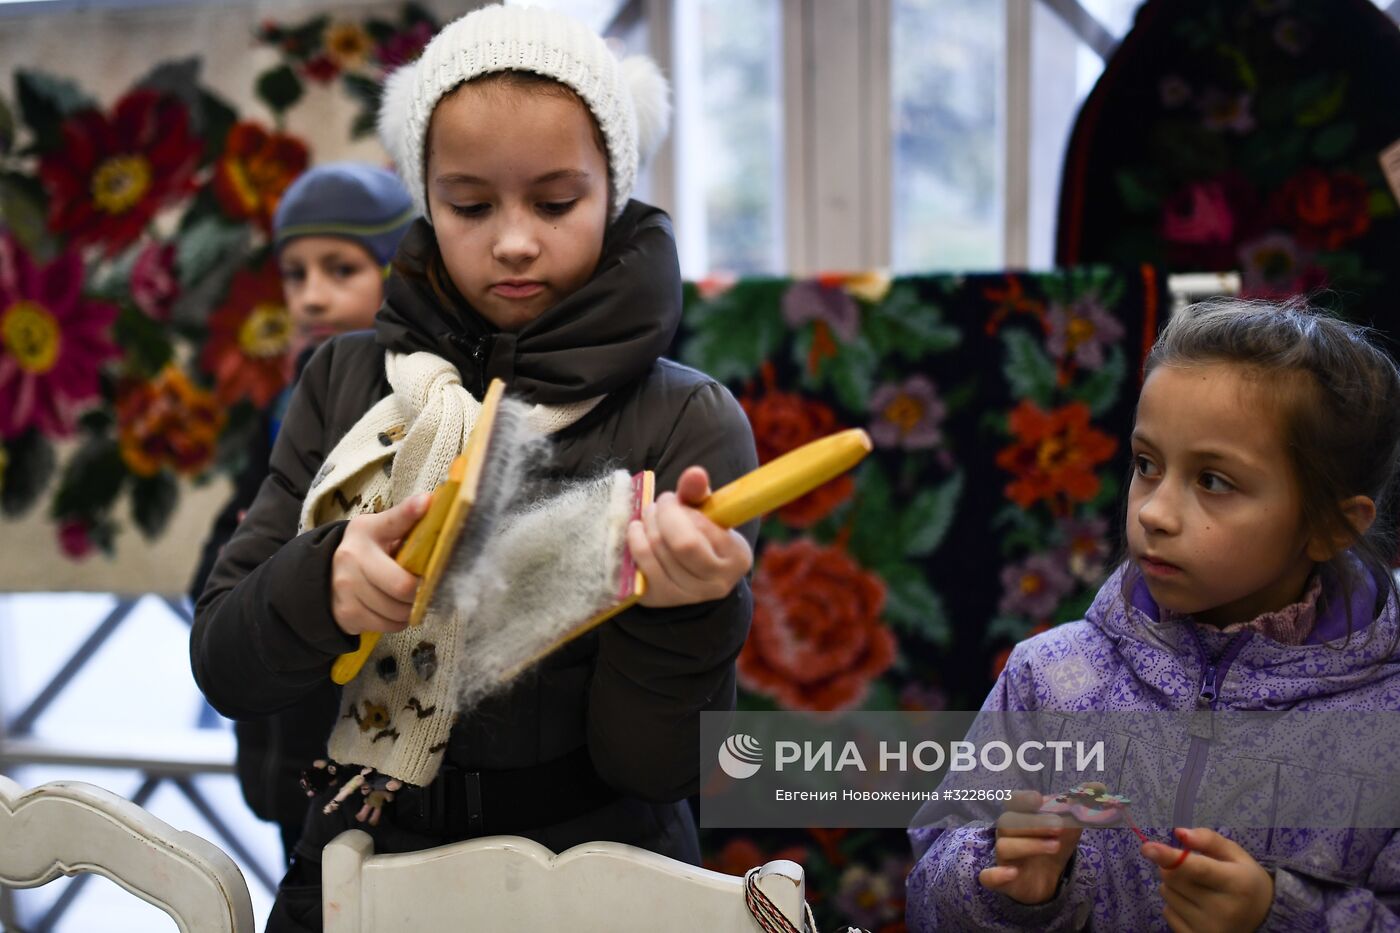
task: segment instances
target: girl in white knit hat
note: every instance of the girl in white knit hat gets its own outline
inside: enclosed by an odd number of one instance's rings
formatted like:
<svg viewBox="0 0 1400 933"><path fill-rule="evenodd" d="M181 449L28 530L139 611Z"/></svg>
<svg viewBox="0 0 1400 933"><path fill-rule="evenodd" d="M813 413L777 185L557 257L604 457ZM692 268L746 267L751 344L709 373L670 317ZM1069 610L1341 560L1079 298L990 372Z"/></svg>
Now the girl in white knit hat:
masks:
<svg viewBox="0 0 1400 933"><path fill-rule="evenodd" d="M519 834L559 851L591 840L617 840L698 863L697 832L684 799L698 791L700 712L733 708L735 658L747 633L753 603L747 582L756 527L722 531L694 508L709 492L757 466L749 423L730 394L711 378L663 358L680 322L681 286L671 223L663 212L630 199L640 160L660 141L668 116L666 82L645 59L617 60L599 36L563 14L493 5L453 21L427 46L420 60L391 76L380 113L380 132L422 214L399 247L373 334L337 336L306 367L273 452L271 475L218 563L197 608L191 648L195 675L211 704L231 718L256 718L288 706L326 681L334 658L355 648L360 632L387 632L357 678L345 687L329 748L337 776L319 770L297 855L279 892L269 930L320 929L320 849L347 827L371 832L378 852L411 851L480 835ZM459 706L453 682L459 618L435 618L404 632L417 582L391 556L466 439L490 378L535 407L531 419L553 436L553 475L586 478L606 467L656 471L659 500L628 532L628 543L649 583L645 601L547 658L534 673L468 711ZM339 788L320 786L367 768L366 791L325 812Z"/></svg>

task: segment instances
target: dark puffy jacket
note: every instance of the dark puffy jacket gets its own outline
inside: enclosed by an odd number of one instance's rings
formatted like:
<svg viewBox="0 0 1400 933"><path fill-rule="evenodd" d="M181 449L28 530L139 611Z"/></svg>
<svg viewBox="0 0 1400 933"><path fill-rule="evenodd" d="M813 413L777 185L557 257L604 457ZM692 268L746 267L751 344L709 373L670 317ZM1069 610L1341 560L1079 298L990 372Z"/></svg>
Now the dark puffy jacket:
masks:
<svg viewBox="0 0 1400 933"><path fill-rule="evenodd" d="M330 561L347 523L339 521L296 535L301 502L324 457L360 416L389 391L382 364L385 350L434 352L458 366L465 386L479 397L490 378L500 376L512 393L531 403L562 403L607 394L607 399L580 421L553 438L558 476L594 475L606 467L655 470L659 490L673 489L682 470L695 463L706 467L716 488L757 466L752 436L743 412L725 388L702 374L662 358L680 321L680 283L669 217L657 209L633 201L608 232L598 270L588 284L517 333L493 332L456 292L442 267L431 228L420 220L402 243L373 335L344 335L323 345L303 372L271 458L271 474L218 562L197 607L191 643L193 673L212 706L234 719L267 716L324 687L333 658L356 646L334 623L329 608ZM585 747L598 776L640 815L632 828L571 822L568 833L534 833L557 848L594 838L615 838L694 858L693 836L677 849L672 816L698 788L699 713L734 707L734 662L748 631L753 601L745 580L726 599L665 610L634 608L543 661L537 673L457 723L447 753L448 762L470 771L509 770L552 761ZM757 524L743 528L752 544Z"/></svg>

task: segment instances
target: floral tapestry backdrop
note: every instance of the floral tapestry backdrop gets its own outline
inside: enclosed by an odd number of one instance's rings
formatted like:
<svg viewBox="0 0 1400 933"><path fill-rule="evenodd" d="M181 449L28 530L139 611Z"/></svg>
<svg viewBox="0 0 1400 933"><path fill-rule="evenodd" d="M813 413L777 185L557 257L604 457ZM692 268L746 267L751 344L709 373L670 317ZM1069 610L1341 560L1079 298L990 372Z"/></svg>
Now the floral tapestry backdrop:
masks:
<svg viewBox="0 0 1400 933"><path fill-rule="evenodd" d="M1145 344L1155 332L1164 295L1155 267L1081 267L1059 273L896 278L872 274L805 279L709 280L688 287L684 328L674 355L726 382L751 419L761 462L842 427L864 427L877 449L859 468L764 519L754 577L755 617L738 662L741 708L803 711L977 709L1014 643L1051 625L1082 617L1115 553L1131 420ZM794 832L705 832L707 863L721 871L785 856L805 864L821 927L850 922L874 931L903 929L903 880L910 854L902 831L817 830Z"/></svg>
<svg viewBox="0 0 1400 933"><path fill-rule="evenodd" d="M1352 319L1400 334L1393 299L1400 282L1400 210L1379 166L1379 154L1400 139L1400 28L1369 0L1148 0L1082 109L1068 151L1061 195L1057 258L1061 264L1154 262L1174 271L1241 271L1244 295L1271 299L1306 293Z"/></svg>
<svg viewBox="0 0 1400 933"><path fill-rule="evenodd" d="M250 78L274 122L240 115L219 93L202 83L199 57L161 63L107 104L69 79L38 70L16 70L9 93L0 88L0 514L15 518L43 502L66 555L79 559L98 549L110 552L119 526L132 524L149 538L160 536L179 498L179 479L207 480L215 471L237 473L258 413L286 385L297 346L269 243L272 219L283 190L313 162L309 143L280 129L285 114L302 99L305 84L336 84L361 106L351 135L368 133L385 73L418 55L437 24L421 6L406 4L391 18L317 15L292 25L265 20L247 42L273 48L277 64ZM54 442L68 440L77 446L58 471Z"/></svg>

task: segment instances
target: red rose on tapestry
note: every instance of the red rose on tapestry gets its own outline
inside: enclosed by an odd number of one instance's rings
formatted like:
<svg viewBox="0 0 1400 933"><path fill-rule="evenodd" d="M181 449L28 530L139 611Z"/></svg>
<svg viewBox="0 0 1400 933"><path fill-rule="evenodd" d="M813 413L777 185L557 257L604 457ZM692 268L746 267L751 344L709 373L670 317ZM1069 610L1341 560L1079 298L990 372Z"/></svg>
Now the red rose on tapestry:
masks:
<svg viewBox="0 0 1400 933"><path fill-rule="evenodd" d="M851 707L862 699L871 681L888 669L895 657L895 637L880 620L886 597L885 585L877 576L857 565L843 550L802 539L770 546L763 552L753 584L754 610L751 632L737 660L739 681L749 690L774 696L787 708L828 711Z"/></svg>
<svg viewBox="0 0 1400 933"><path fill-rule="evenodd" d="M191 132L189 112L179 100L151 90L135 90L120 99L109 116L91 108L70 116L61 127L63 146L41 156L38 172L50 197L48 224L53 231L68 236L74 246L102 242L109 257L136 240L158 209L189 194L195 187L193 179L202 150L202 142Z"/></svg>
<svg viewBox="0 0 1400 933"><path fill-rule="evenodd" d="M275 264L269 262L257 269L244 269L236 273L225 302L209 319L209 337L201 356L201 365L216 378L216 395L226 406L246 397L259 407L266 407L289 380L292 322L285 304L279 272Z"/></svg>
<svg viewBox="0 0 1400 933"><path fill-rule="evenodd" d="M1005 489L1007 496L1024 509L1043 499L1055 502L1062 497L1081 502L1091 500L1099 490L1100 480L1096 473L1097 466L1112 456L1118 445L1113 438L1089 424L1090 412L1084 402L1073 402L1049 412L1044 411L1029 400L1022 400L1009 416L1009 428L1017 440L997 454L996 464L1016 477Z"/></svg>
<svg viewBox="0 0 1400 933"><path fill-rule="evenodd" d="M776 391L771 365L764 364L765 394L760 397L746 396L739 401L752 426L759 462L766 463L802 445L839 430L834 411L820 402L792 393ZM848 474L831 481L778 510L777 515L785 523L796 528L807 528L818 522L851 497L854 490L854 479Z"/></svg>
<svg viewBox="0 0 1400 933"><path fill-rule="evenodd" d="M191 475L199 473L212 461L225 418L224 411L211 394L194 386L181 370L168 365L154 380L130 383L121 389L116 402L119 449L123 461L134 474L150 477L166 466L178 474Z"/></svg>
<svg viewBox="0 0 1400 933"><path fill-rule="evenodd" d="M310 154L305 144L295 137L266 129L252 121L239 121L229 132L224 152L218 162L213 183L213 190L223 210L233 219L252 219L268 230L281 195L294 179L306 169Z"/></svg>
<svg viewBox="0 0 1400 933"><path fill-rule="evenodd" d="M1369 194L1365 181L1359 176L1346 172L1328 173L1316 168L1307 168L1288 180L1275 198L1275 210L1280 220L1291 228L1299 242L1314 249L1335 250L1368 231L1370 223L1368 206Z"/></svg>
<svg viewBox="0 0 1400 933"><path fill-rule="evenodd" d="M806 863L810 851L804 846L793 845L771 853L764 851L752 840L746 837L736 837L730 839L718 853L711 857L704 859L703 867L723 874L742 877L749 869L761 866L772 860L785 859L795 862L801 865Z"/></svg>
<svg viewBox="0 0 1400 933"><path fill-rule="evenodd" d="M79 403L99 398L99 369L104 362L120 354L110 339L110 328L119 310L110 304L84 299L80 293L83 282L83 263L77 252L68 251L46 266L37 266L11 234L0 235L0 400L0 438L15 438L32 426L50 436L62 436L71 433Z"/></svg>

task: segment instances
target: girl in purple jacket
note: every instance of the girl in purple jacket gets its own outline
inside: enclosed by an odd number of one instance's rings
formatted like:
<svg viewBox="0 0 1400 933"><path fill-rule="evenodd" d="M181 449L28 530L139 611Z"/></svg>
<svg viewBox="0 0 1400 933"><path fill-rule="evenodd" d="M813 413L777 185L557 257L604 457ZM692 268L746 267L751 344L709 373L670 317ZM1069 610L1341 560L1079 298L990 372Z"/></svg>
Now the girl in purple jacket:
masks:
<svg viewBox="0 0 1400 933"><path fill-rule="evenodd" d="M1147 359L1132 439L1133 471L1127 499L1125 561L1102 588L1085 620L1061 626L1018 645L982 709L989 711L1133 712L1211 710L1395 711L1400 708L1400 621L1390 565L1390 493L1400 455L1400 377L1395 364L1362 330L1304 307L1220 300L1195 305L1173 316ZM1400 836L1393 828L1211 829L1190 820L1211 756L1194 738L1175 789L1174 830L1148 831L1147 838L1174 836L1180 848L1120 830L1065 828L1039 813L1040 793L1017 794L995 825L940 823L910 829L918 860L907 882L910 930L1079 929L1203 931L1270 930L1400 930ZM1318 771L1319 793L1337 784Z"/></svg>

